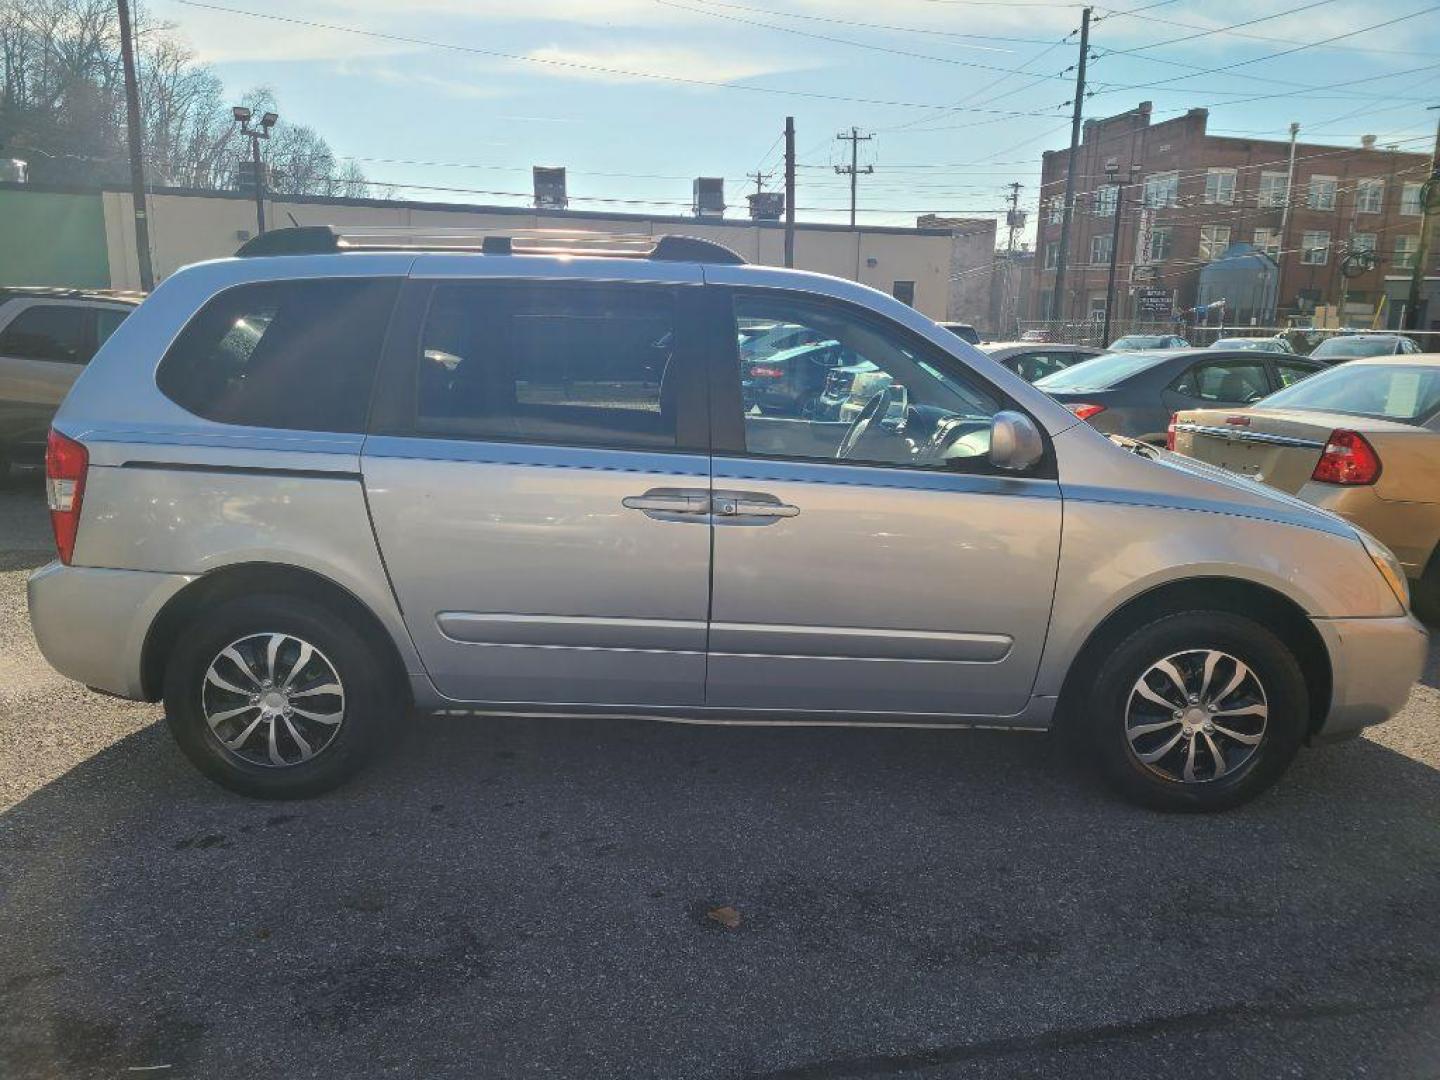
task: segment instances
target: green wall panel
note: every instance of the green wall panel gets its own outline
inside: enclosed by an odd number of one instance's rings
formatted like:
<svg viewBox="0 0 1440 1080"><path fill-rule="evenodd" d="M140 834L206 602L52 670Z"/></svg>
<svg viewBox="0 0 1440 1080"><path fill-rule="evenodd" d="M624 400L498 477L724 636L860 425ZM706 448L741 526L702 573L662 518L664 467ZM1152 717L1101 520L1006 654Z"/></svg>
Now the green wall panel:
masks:
<svg viewBox="0 0 1440 1080"><path fill-rule="evenodd" d="M9 189L0 191L0 286L60 286L108 288L110 283L103 205L100 194L67 194Z"/></svg>

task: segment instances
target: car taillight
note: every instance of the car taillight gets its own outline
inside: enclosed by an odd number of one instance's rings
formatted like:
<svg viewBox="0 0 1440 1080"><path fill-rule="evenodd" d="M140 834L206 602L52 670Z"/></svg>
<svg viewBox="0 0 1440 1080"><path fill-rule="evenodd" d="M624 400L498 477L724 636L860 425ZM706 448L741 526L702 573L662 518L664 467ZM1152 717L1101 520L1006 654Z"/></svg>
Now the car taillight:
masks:
<svg viewBox="0 0 1440 1080"><path fill-rule="evenodd" d="M88 466L88 452L84 445L51 429L48 436L45 459L47 500L56 544L61 561L67 565L71 563L79 522L85 482Z"/></svg>
<svg viewBox="0 0 1440 1080"><path fill-rule="evenodd" d="M1064 406L1080 420L1087 420L1104 411L1106 406L1092 403L1077 403Z"/></svg>
<svg viewBox="0 0 1440 1080"><path fill-rule="evenodd" d="M1381 461L1373 446L1358 432L1338 428L1332 432L1313 471L1311 479L1318 482L1348 486L1373 484L1380 477Z"/></svg>
<svg viewBox="0 0 1440 1080"><path fill-rule="evenodd" d="M775 379L782 378L784 374L783 370L777 367L761 365L752 365L749 369L748 373L751 377L765 379Z"/></svg>
<svg viewBox="0 0 1440 1080"><path fill-rule="evenodd" d="M1167 425L1166 442L1166 449L1172 451L1176 449L1176 424L1177 418L1175 414L1172 414Z"/></svg>

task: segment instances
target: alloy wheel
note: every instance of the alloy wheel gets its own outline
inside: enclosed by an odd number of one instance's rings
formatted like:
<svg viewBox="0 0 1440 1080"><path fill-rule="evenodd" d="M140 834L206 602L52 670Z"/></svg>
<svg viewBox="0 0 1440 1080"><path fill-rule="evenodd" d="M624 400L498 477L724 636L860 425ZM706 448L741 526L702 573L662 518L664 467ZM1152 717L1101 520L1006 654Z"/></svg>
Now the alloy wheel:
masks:
<svg viewBox="0 0 1440 1080"><path fill-rule="evenodd" d="M1188 784L1209 782L1237 774L1252 762L1266 734L1268 707L1266 692L1255 672L1237 657L1216 649L1197 649L1173 654L1150 665L1134 684L1126 704L1125 736L1136 761L1164 779Z"/></svg>
<svg viewBox="0 0 1440 1080"><path fill-rule="evenodd" d="M333 664L316 646L293 635L275 632L250 635L230 643L215 656L206 671L201 692L201 708L211 732L225 748L246 763L268 767L289 767L308 762L333 744L345 717L344 687Z"/></svg>

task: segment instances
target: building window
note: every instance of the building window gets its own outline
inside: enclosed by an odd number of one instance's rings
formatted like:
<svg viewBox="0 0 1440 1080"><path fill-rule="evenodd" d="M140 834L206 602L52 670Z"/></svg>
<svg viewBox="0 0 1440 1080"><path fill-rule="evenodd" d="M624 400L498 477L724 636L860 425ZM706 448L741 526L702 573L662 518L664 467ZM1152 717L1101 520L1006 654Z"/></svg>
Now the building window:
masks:
<svg viewBox="0 0 1440 1080"><path fill-rule="evenodd" d="M1379 178L1369 178L1360 180L1357 185L1356 194L1356 208L1358 212L1367 213L1383 213L1384 185L1384 180Z"/></svg>
<svg viewBox="0 0 1440 1080"><path fill-rule="evenodd" d="M1115 186L1107 185L1096 190L1093 195L1094 214L1101 216L1110 216L1115 213L1117 202L1117 190Z"/></svg>
<svg viewBox="0 0 1440 1080"><path fill-rule="evenodd" d="M1213 261L1220 258L1229 246L1230 242L1231 228L1227 225L1202 225L1200 229L1199 256L1203 261Z"/></svg>
<svg viewBox="0 0 1440 1080"><path fill-rule="evenodd" d="M1396 270L1413 270L1416 266L1418 251L1418 236L1396 236L1393 265Z"/></svg>
<svg viewBox="0 0 1440 1080"><path fill-rule="evenodd" d="M1335 209L1337 180L1334 176L1312 176L1309 181L1307 195L1307 208L1326 211Z"/></svg>
<svg viewBox="0 0 1440 1080"><path fill-rule="evenodd" d="M1112 249L1112 235L1096 235L1091 237L1090 250L1090 263L1097 265L1106 265L1110 262Z"/></svg>
<svg viewBox="0 0 1440 1080"><path fill-rule="evenodd" d="M1421 183L1404 183L1402 190L1400 205L1400 214L1407 216L1417 216L1421 214Z"/></svg>
<svg viewBox="0 0 1440 1080"><path fill-rule="evenodd" d="M1279 228L1258 228L1254 230L1253 241L1254 246L1268 255L1278 260L1281 249L1281 234Z"/></svg>
<svg viewBox="0 0 1440 1080"><path fill-rule="evenodd" d="M1046 244L1045 251L1045 268L1050 269L1056 267L1058 260L1059 245L1058 241L1051 241Z"/></svg>
<svg viewBox="0 0 1440 1080"><path fill-rule="evenodd" d="M1258 194L1258 205L1263 208L1277 208L1285 206L1287 201L1287 174L1283 172L1261 172Z"/></svg>
<svg viewBox="0 0 1440 1080"><path fill-rule="evenodd" d="M1147 261L1152 263L1164 261L1172 256L1173 248L1172 228L1168 226L1157 226L1152 229L1147 254Z"/></svg>
<svg viewBox="0 0 1440 1080"><path fill-rule="evenodd" d="M1062 224L1064 215L1064 204L1062 198L1053 198L1049 201L1048 220L1050 224Z"/></svg>
<svg viewBox="0 0 1440 1080"><path fill-rule="evenodd" d="M1349 253L1373 253L1376 249L1377 235L1373 233L1353 233L1350 238L1349 245Z"/></svg>
<svg viewBox="0 0 1440 1080"><path fill-rule="evenodd" d="M1302 238L1301 263L1305 265L1325 265L1328 261L1328 251L1330 239L1330 233L1324 230L1304 231Z"/></svg>
<svg viewBox="0 0 1440 1080"><path fill-rule="evenodd" d="M1176 206L1178 199L1179 173L1174 171L1150 175L1146 179L1144 185L1144 206L1152 208Z"/></svg>
<svg viewBox="0 0 1440 1080"><path fill-rule="evenodd" d="M1206 204L1229 205L1233 203L1236 178L1236 169L1209 169L1206 174L1204 200Z"/></svg>
<svg viewBox="0 0 1440 1080"><path fill-rule="evenodd" d="M1100 322L1104 320L1106 307L1106 297L1102 295L1092 295L1089 299L1089 318L1093 321Z"/></svg>
<svg viewBox="0 0 1440 1080"><path fill-rule="evenodd" d="M901 302L913 307L915 302L915 282L911 280L894 280L892 287L892 296Z"/></svg>

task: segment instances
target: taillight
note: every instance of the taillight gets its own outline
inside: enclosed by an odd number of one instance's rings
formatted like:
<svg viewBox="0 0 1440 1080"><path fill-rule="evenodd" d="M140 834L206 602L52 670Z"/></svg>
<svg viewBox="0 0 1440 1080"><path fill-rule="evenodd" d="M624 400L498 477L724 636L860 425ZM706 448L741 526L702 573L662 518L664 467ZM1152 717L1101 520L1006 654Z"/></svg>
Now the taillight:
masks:
<svg viewBox="0 0 1440 1080"><path fill-rule="evenodd" d="M783 378L784 374L783 369L771 366L759 365L752 365L749 369L748 373L752 378L771 379L776 379Z"/></svg>
<svg viewBox="0 0 1440 1080"><path fill-rule="evenodd" d="M1064 406L1080 420L1087 420L1104 411L1106 406L1092 403L1077 403Z"/></svg>
<svg viewBox="0 0 1440 1080"><path fill-rule="evenodd" d="M1226 418L1225 422L1227 425L1248 427L1251 423L1251 417L1244 415L1235 415Z"/></svg>
<svg viewBox="0 0 1440 1080"><path fill-rule="evenodd" d="M1176 449L1176 424L1177 418L1175 414L1172 414L1167 425L1166 442L1166 449L1172 451Z"/></svg>
<svg viewBox="0 0 1440 1080"><path fill-rule="evenodd" d="M81 507L88 464L88 452L84 445L51 429L48 436L45 459L47 500L56 544L61 561L67 565L71 563L81 512Z"/></svg>
<svg viewBox="0 0 1440 1080"><path fill-rule="evenodd" d="M1318 482L1349 486L1373 484L1380 477L1381 461L1373 446L1358 432L1338 428L1332 432L1313 471L1311 479Z"/></svg>

